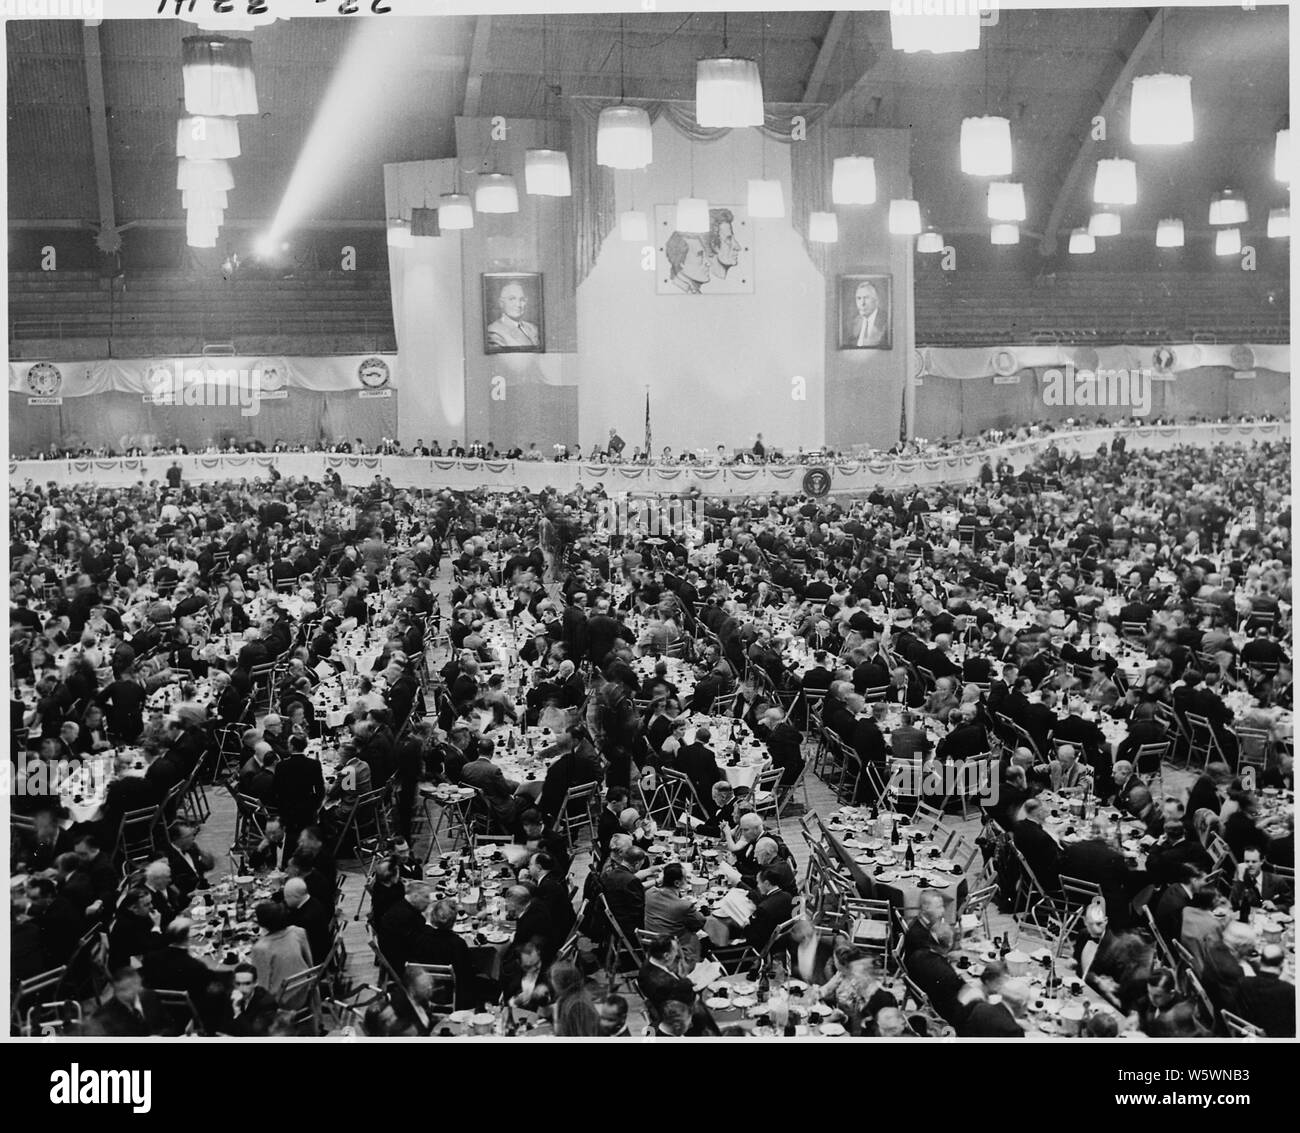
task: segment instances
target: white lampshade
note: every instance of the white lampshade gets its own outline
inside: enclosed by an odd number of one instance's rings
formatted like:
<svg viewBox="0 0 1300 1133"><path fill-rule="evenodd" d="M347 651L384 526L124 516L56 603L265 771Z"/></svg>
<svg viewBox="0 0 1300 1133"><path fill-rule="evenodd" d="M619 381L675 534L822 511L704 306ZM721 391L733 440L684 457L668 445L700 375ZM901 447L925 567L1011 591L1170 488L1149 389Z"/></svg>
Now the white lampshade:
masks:
<svg viewBox="0 0 1300 1133"><path fill-rule="evenodd" d="M203 227L219 228L224 220L224 210L217 208L190 208L186 210L187 223Z"/></svg>
<svg viewBox="0 0 1300 1133"><path fill-rule="evenodd" d="M676 204L675 227L679 232L690 233L704 233L709 231L710 223L707 199L693 198L680 198Z"/></svg>
<svg viewBox="0 0 1300 1133"><path fill-rule="evenodd" d="M1290 145L1290 128L1277 131L1275 142L1274 165L1274 176L1278 180L1289 184L1291 179L1291 165L1292 157Z"/></svg>
<svg viewBox="0 0 1300 1133"><path fill-rule="evenodd" d="M1215 234L1215 255L1226 256L1239 254L1242 246L1241 241L1240 229L1235 227L1219 229Z"/></svg>
<svg viewBox="0 0 1300 1133"><path fill-rule="evenodd" d="M1128 159L1103 159L1098 162L1093 197L1095 203L1113 205L1130 205L1136 203L1137 196L1136 163Z"/></svg>
<svg viewBox="0 0 1300 1133"><path fill-rule="evenodd" d="M401 218L391 218L388 223L387 232L387 243L390 248L410 248L414 246L414 238L408 222Z"/></svg>
<svg viewBox="0 0 1300 1133"><path fill-rule="evenodd" d="M782 183L778 180L769 180L749 179L748 184L747 207L750 218L783 218L785 213Z"/></svg>
<svg viewBox="0 0 1300 1133"><path fill-rule="evenodd" d="M203 116L181 117L177 123L176 156L200 160L219 160L239 157L241 152L237 120L230 118L219 118Z"/></svg>
<svg viewBox="0 0 1300 1133"><path fill-rule="evenodd" d="M219 226L203 222L201 219L187 217L186 232L186 241L188 246L199 248L215 248Z"/></svg>
<svg viewBox="0 0 1300 1133"><path fill-rule="evenodd" d="M837 215L833 212L822 212L814 211L809 214L809 239L816 242L827 243L838 242L838 224Z"/></svg>
<svg viewBox="0 0 1300 1133"><path fill-rule="evenodd" d="M709 128L727 128L761 126L764 122L763 93L758 66L753 60L723 57L698 60L696 80L696 119L699 126Z"/></svg>
<svg viewBox="0 0 1300 1133"><path fill-rule="evenodd" d="M603 109L599 115L597 133L597 163L611 168L636 170L646 168L652 161L652 130L648 112L642 108L620 104Z"/></svg>
<svg viewBox="0 0 1300 1133"><path fill-rule="evenodd" d="M525 190L527 194L554 197L567 197L571 195L571 182L569 162L566 152L550 149L528 149L525 154Z"/></svg>
<svg viewBox="0 0 1300 1133"><path fill-rule="evenodd" d="M438 200L438 225L443 230L461 230L472 229L474 225L474 212L470 197L466 194L453 193L441 195Z"/></svg>
<svg viewBox="0 0 1300 1133"><path fill-rule="evenodd" d="M1289 238L1290 233L1289 218L1289 208L1283 207L1270 209L1267 225L1267 237L1272 238Z"/></svg>
<svg viewBox="0 0 1300 1133"><path fill-rule="evenodd" d="M1246 201L1229 190L1213 195L1210 207L1208 223L1215 226L1245 224L1248 220L1248 209Z"/></svg>
<svg viewBox="0 0 1300 1133"><path fill-rule="evenodd" d="M876 202L877 192L874 158L855 155L834 158L831 192L834 205L868 205Z"/></svg>
<svg viewBox="0 0 1300 1133"><path fill-rule="evenodd" d="M995 221L1019 222L1026 220L1026 209L1023 184L1014 182L991 182L988 187L987 202L988 218Z"/></svg>
<svg viewBox="0 0 1300 1133"><path fill-rule="evenodd" d="M1019 243L1019 225L1012 223L999 223L991 225L990 236L991 244L999 246L1015 245Z"/></svg>
<svg viewBox="0 0 1300 1133"><path fill-rule="evenodd" d="M1094 254L1096 249L1095 238L1084 228L1075 228L1070 235L1068 250L1070 254Z"/></svg>
<svg viewBox="0 0 1300 1133"><path fill-rule="evenodd" d="M641 211L631 210L619 213L619 229L621 239L628 242L645 243L649 237L649 225L647 215Z"/></svg>
<svg viewBox="0 0 1300 1133"><path fill-rule="evenodd" d="M1121 233L1121 217L1117 212L1109 211L1101 211L1093 214L1090 219L1087 229L1088 233L1094 237L1107 237L1116 236Z"/></svg>
<svg viewBox="0 0 1300 1133"><path fill-rule="evenodd" d="M937 54L976 50L980 44L980 12L975 4L959 4L948 6L968 10L945 14L941 9L930 14L903 14L891 10L890 21L892 47L905 53L928 52ZM894 9L906 5L893 4Z"/></svg>
<svg viewBox="0 0 1300 1133"><path fill-rule="evenodd" d="M1009 120L1001 117L988 116L967 118L962 121L960 140L960 165L963 173L980 176L1006 176L1012 173L1013 157Z"/></svg>
<svg viewBox="0 0 1300 1133"><path fill-rule="evenodd" d="M206 190L192 189L182 191L182 205L185 209L208 208L225 209L228 204L228 192L224 190Z"/></svg>
<svg viewBox="0 0 1300 1133"><path fill-rule="evenodd" d="M897 199L890 202L888 222L889 232L898 235L915 235L921 232L921 218L919 204L915 199Z"/></svg>
<svg viewBox="0 0 1300 1133"><path fill-rule="evenodd" d="M474 198L474 207L480 213L503 214L519 212L518 190L514 176L495 172L491 172L479 175Z"/></svg>
<svg viewBox="0 0 1300 1133"><path fill-rule="evenodd" d="M1185 240L1184 222L1178 218L1163 218L1158 223L1156 237L1156 246L1164 248L1180 248L1184 246Z"/></svg>
<svg viewBox="0 0 1300 1133"><path fill-rule="evenodd" d="M917 252L925 254L941 253L944 249L944 242L942 234L930 228L918 236L916 247Z"/></svg>
<svg viewBox="0 0 1300 1133"><path fill-rule="evenodd" d="M228 162L224 160L200 161L184 158L178 162L177 189L181 190L220 191L227 191L234 188L233 176Z"/></svg>
<svg viewBox="0 0 1300 1133"><path fill-rule="evenodd" d="M1135 145L1175 145L1189 143L1194 139L1194 126L1190 76L1159 73L1133 79L1129 120L1130 140Z"/></svg>
<svg viewBox="0 0 1300 1133"><path fill-rule="evenodd" d="M217 35L200 35L183 38L182 73L185 109L188 114L221 117L259 114L259 109L252 63L251 41L244 39L232 39Z"/></svg>

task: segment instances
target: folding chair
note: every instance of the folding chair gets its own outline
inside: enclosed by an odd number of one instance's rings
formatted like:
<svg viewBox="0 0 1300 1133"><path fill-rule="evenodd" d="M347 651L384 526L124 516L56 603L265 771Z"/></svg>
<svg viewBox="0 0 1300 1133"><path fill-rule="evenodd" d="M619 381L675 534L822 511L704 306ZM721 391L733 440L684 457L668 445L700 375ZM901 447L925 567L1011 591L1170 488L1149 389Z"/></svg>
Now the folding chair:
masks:
<svg viewBox="0 0 1300 1133"><path fill-rule="evenodd" d="M1199 760L1202 769L1210 761L1215 742L1211 725L1206 717L1187 711L1185 715L1190 731L1189 754L1187 768L1193 770Z"/></svg>
<svg viewBox="0 0 1300 1133"><path fill-rule="evenodd" d="M1220 1009L1220 1018L1230 1037L1243 1038L1253 1038L1268 1037L1263 1029L1232 1013L1225 1009Z"/></svg>
<svg viewBox="0 0 1300 1133"><path fill-rule="evenodd" d="M593 840L598 826L600 801L598 782L568 789L560 804L556 825L567 843L571 858L576 851L579 839L584 833L589 841Z"/></svg>
<svg viewBox="0 0 1300 1133"><path fill-rule="evenodd" d="M780 831L780 815L779 794L782 771L779 767L758 774L752 798L755 812L761 817L772 816L776 821L778 832Z"/></svg>
<svg viewBox="0 0 1300 1133"><path fill-rule="evenodd" d="M557 952L557 959L566 959L571 960L575 958L578 952L579 941L581 936L581 926L584 922L589 903L588 899L584 898L579 904L574 925L569 935L559 948Z"/></svg>
<svg viewBox="0 0 1300 1133"><path fill-rule="evenodd" d="M955 918L959 938L964 938L976 932L982 927L985 939L991 937L988 912L989 906L998 894L998 885L992 884L975 889L969 893L965 901L956 909Z"/></svg>
<svg viewBox="0 0 1300 1133"><path fill-rule="evenodd" d="M1102 897L1100 885L1094 882L1061 875L1060 880L1065 910L1069 912L1086 908L1095 899Z"/></svg>
<svg viewBox="0 0 1300 1133"><path fill-rule="evenodd" d="M457 983L454 968L450 965L422 964L408 961L406 968L406 975L413 971L426 972L433 978L434 986L433 1002L435 1006L449 1006L454 1009L456 1001Z"/></svg>
<svg viewBox="0 0 1300 1133"><path fill-rule="evenodd" d="M1177 969L1177 960L1155 922L1150 902L1141 906L1141 911L1146 922L1147 929L1153 940L1161 959L1162 965L1172 971Z"/></svg>
<svg viewBox="0 0 1300 1133"><path fill-rule="evenodd" d="M671 768L663 767L658 770L661 787L672 790L673 801L678 807L689 801L691 813L702 820L707 817L707 812L689 776Z"/></svg>
<svg viewBox="0 0 1300 1133"><path fill-rule="evenodd" d="M154 994L160 1003L178 1034L202 1036L206 1033L201 1019L188 992L177 989L155 989Z"/></svg>
<svg viewBox="0 0 1300 1133"><path fill-rule="evenodd" d="M1261 773L1266 769L1268 756L1272 741L1270 733L1266 730L1242 727L1225 729L1231 734L1235 735L1237 743L1237 774L1241 774L1243 768L1254 767Z"/></svg>
<svg viewBox="0 0 1300 1133"><path fill-rule="evenodd" d="M12 988L11 999L11 1014L15 1031L21 1031L25 1015L35 1008L49 1001L50 997L57 992L64 980L67 970L66 966L61 966L17 982Z"/></svg>
<svg viewBox="0 0 1300 1133"><path fill-rule="evenodd" d="M440 855L449 852L454 852L460 846L470 847L473 843L472 812L479 793L463 794L458 790L455 795L439 797L430 793L421 792L425 806L432 804L438 807L438 818L430 827L430 843L425 856L426 863L430 860L436 847ZM439 835L445 831L449 838L449 850L444 850Z"/></svg>
<svg viewBox="0 0 1300 1133"><path fill-rule="evenodd" d="M1047 892L1018 847L1011 840L1010 847L1015 856L1020 872L1015 895L1013 913L1018 914L1028 914L1039 905L1046 905L1049 913L1054 914L1056 910L1055 898Z"/></svg>
<svg viewBox="0 0 1300 1133"><path fill-rule="evenodd" d="M1195 971L1187 968L1183 970L1184 983L1195 1005L1199 1019L1207 1029L1213 1029L1217 1013L1212 1001Z"/></svg>
<svg viewBox="0 0 1300 1133"><path fill-rule="evenodd" d="M917 806L912 816L912 826L928 838L933 838L942 827L944 815L942 810L931 805L921 802Z"/></svg>
<svg viewBox="0 0 1300 1133"><path fill-rule="evenodd" d="M610 910L606 895L600 892L599 897L600 905L610 931L610 935L606 947L605 967L607 986L611 992L616 989L621 979L625 978L625 965L630 962L631 970L636 974L645 963L644 954L637 944L630 940Z"/></svg>
<svg viewBox="0 0 1300 1133"><path fill-rule="evenodd" d="M1199 975L1202 965L1180 940L1175 939L1169 942L1169 946L1173 953L1178 964L1184 966L1191 971Z"/></svg>
<svg viewBox="0 0 1300 1133"><path fill-rule="evenodd" d="M381 803L389 789L385 786L358 795L353 801L333 846L331 854L336 860L341 856L367 860L371 849L382 837L383 820ZM353 844L357 853L349 855L344 853L349 833L353 835Z"/></svg>
<svg viewBox="0 0 1300 1133"><path fill-rule="evenodd" d="M320 984L326 970L326 963L322 962L287 979L282 983L278 999L281 1009L289 1013L289 1023L296 1031L304 1026L309 1027L309 1035L320 1036L322 1028L322 1005L320 993Z"/></svg>
<svg viewBox="0 0 1300 1133"><path fill-rule="evenodd" d="M879 955L882 962L889 953L893 939L892 907L888 900L866 899L855 895L845 897L842 903L842 911L848 920L850 941L871 953Z"/></svg>
<svg viewBox="0 0 1300 1133"><path fill-rule="evenodd" d="M156 832L161 823L163 804L130 811L123 814L113 855L113 859L121 864L126 871L146 864L157 856Z"/></svg>

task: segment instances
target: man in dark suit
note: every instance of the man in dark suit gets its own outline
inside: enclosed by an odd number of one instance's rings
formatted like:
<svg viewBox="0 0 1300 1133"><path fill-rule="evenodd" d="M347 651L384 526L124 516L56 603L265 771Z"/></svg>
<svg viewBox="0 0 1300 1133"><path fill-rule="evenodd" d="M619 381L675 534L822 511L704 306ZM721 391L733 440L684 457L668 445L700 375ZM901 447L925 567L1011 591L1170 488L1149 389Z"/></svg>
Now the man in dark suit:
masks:
<svg viewBox="0 0 1300 1133"><path fill-rule="evenodd" d="M985 727L977 720L977 709L972 703L953 710L949 719L954 728L937 744L936 755L940 760L967 760L989 751L989 744Z"/></svg>
<svg viewBox="0 0 1300 1133"><path fill-rule="evenodd" d="M1252 926L1233 921L1225 926L1221 940L1210 943L1203 951L1203 965L1201 976L1205 990L1215 1008L1231 1010L1237 1002L1239 986L1255 971L1248 965L1248 958L1256 947L1256 933Z"/></svg>
<svg viewBox="0 0 1300 1133"><path fill-rule="evenodd" d="M771 939L777 928L791 917L793 902L791 894L781 887L784 879L780 871L766 866L757 874L757 893L754 913L744 931L745 939L749 945L761 952Z"/></svg>
<svg viewBox="0 0 1300 1133"><path fill-rule="evenodd" d="M162 929L164 947L144 955L140 972L146 986L153 990L174 990L188 992L196 1006L201 1006L209 985L216 973L189 951L191 922L186 918L178 918Z"/></svg>
<svg viewBox="0 0 1300 1133"><path fill-rule="evenodd" d="M506 906L516 923L511 949L516 955L520 946L530 942L536 945L541 955L543 968L549 967L561 942L548 905L538 896L533 894L524 886L513 886L506 893Z"/></svg>
<svg viewBox="0 0 1300 1133"><path fill-rule="evenodd" d="M632 643L632 636L624 625L609 613L609 605L607 600L601 599L596 603L596 611L587 619L586 628L588 647L588 658L594 666L601 666L608 655L613 649L616 641L620 639Z"/></svg>
<svg viewBox="0 0 1300 1133"><path fill-rule="evenodd" d="M233 984L231 992L217 1014L215 1029L217 1033L238 1037L265 1036L277 1012L277 1005L273 996L266 989L256 985L257 970L252 964L244 963L236 966L233 973Z"/></svg>
<svg viewBox="0 0 1300 1133"><path fill-rule="evenodd" d="M402 975L414 949L416 939L426 926L425 913L429 906L431 898L429 887L420 881L408 885L402 899L395 902L380 920L377 935L377 943L381 954L398 975Z"/></svg>
<svg viewBox="0 0 1300 1133"><path fill-rule="evenodd" d="M1131 877L1122 855L1102 837L1085 839L1065 847L1061 856L1059 870L1061 875L1097 883L1100 887L1112 926L1118 930L1126 928L1132 921L1129 905L1129 889Z"/></svg>
<svg viewBox="0 0 1300 1133"><path fill-rule="evenodd" d="M690 711L711 714L714 701L731 687L731 671L725 663L718 662L709 675L697 683L692 695Z"/></svg>
<svg viewBox="0 0 1300 1133"><path fill-rule="evenodd" d="M953 928L944 920L931 927L931 941L908 955L904 963L909 976L927 997L939 1016L954 1024L963 1012L958 997L964 986L964 981L946 958L953 941Z"/></svg>
<svg viewBox="0 0 1300 1133"><path fill-rule="evenodd" d="M638 973L638 985L648 1007L655 1017L661 1014L667 1001L675 1001L693 1006L696 1000L696 993L692 984L679 973L680 945L675 937L666 936L649 942L646 947L646 961Z"/></svg>
<svg viewBox="0 0 1300 1133"><path fill-rule="evenodd" d="M562 943L567 937L576 919L568 884L553 855L544 850L533 854L529 862L529 874L536 888L536 898L547 908L558 942Z"/></svg>
<svg viewBox="0 0 1300 1133"><path fill-rule="evenodd" d="M1282 978L1285 956L1284 948L1278 944L1265 944L1260 950L1255 975L1243 978L1238 985L1232 1012L1261 1028L1269 1038L1292 1038L1296 1036L1296 987Z"/></svg>
<svg viewBox="0 0 1300 1133"><path fill-rule="evenodd" d="M285 829L287 842L291 846L295 844L299 833L305 826L315 823L325 794L325 787L320 763L302 751L292 751L276 764L273 781L272 797Z"/></svg>
<svg viewBox="0 0 1300 1133"><path fill-rule="evenodd" d="M1174 874L1174 879L1165 889L1158 899L1153 914L1156 926L1166 941L1171 943L1181 939L1183 912L1204 885L1205 873L1196 865L1189 862L1181 864Z"/></svg>
<svg viewBox="0 0 1300 1133"><path fill-rule="evenodd" d="M1030 799L1023 805L1023 819L1012 828L1013 840L1041 885L1050 896L1056 894L1060 887L1059 877L1060 847L1042 825L1045 815L1045 806L1037 799Z"/></svg>
<svg viewBox="0 0 1300 1133"><path fill-rule="evenodd" d="M468 1009L479 1005L483 1001L486 985L477 975L468 944L452 930L458 915L455 904L452 900L440 900L433 905L429 913L429 924L419 927L411 942L408 962L451 966L456 977L455 1009Z"/></svg>
<svg viewBox="0 0 1300 1133"><path fill-rule="evenodd" d="M284 888L284 903L289 913L288 922L304 929L315 965L321 963L328 957L333 941L331 929L332 912L320 899L312 895L304 878L291 876L286 882Z"/></svg>
<svg viewBox="0 0 1300 1133"><path fill-rule="evenodd" d="M712 737L708 727L700 726L696 730L693 742L682 747L677 752L675 764L677 770L688 776L701 802L710 798L713 784L723 779L723 771L719 768L714 752L708 745Z"/></svg>
<svg viewBox="0 0 1300 1133"><path fill-rule="evenodd" d="M88 1023L89 1034L115 1038L137 1038L165 1034L169 1024L166 1012L158 998L153 992L144 988L139 970L126 965L113 973L112 997L96 1010Z"/></svg>
<svg viewBox="0 0 1300 1133"><path fill-rule="evenodd" d="M983 999L977 999L965 1008L965 1012L956 1025L957 1036L965 1038L1011 1038L1024 1037L1024 1031L1017 1019L1023 1013L1030 997L1029 988L1020 980L1008 980L999 987L1001 1002L994 1005Z"/></svg>

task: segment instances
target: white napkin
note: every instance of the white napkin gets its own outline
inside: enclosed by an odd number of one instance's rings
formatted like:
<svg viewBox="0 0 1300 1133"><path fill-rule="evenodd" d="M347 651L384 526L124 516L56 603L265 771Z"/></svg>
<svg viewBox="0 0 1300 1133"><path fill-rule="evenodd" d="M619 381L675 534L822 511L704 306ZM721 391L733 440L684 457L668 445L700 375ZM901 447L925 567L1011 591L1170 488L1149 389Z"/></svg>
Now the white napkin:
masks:
<svg viewBox="0 0 1300 1133"><path fill-rule="evenodd" d="M735 868L724 862L718 864L718 871L730 885L734 886L739 883L741 875Z"/></svg>
<svg viewBox="0 0 1300 1133"><path fill-rule="evenodd" d="M713 960L699 962L687 977L692 986L698 991L715 982L725 976L725 971L719 962Z"/></svg>
<svg viewBox="0 0 1300 1133"><path fill-rule="evenodd" d="M733 887L718 903L715 909L716 914L729 920L742 928L747 925L755 911L755 906L743 889Z"/></svg>

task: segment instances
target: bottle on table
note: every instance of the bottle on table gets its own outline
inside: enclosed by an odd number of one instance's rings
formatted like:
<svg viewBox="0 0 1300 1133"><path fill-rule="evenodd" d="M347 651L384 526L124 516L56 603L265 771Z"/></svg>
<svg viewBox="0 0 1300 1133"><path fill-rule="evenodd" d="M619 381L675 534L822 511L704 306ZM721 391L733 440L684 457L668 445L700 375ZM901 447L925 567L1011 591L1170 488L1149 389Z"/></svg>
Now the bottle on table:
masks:
<svg viewBox="0 0 1300 1133"><path fill-rule="evenodd" d="M768 965L765 964L762 968L758 983L757 994L757 1002L764 1003L769 1000L771 993L771 982Z"/></svg>
<svg viewBox="0 0 1300 1133"><path fill-rule="evenodd" d="M915 855L912 841L909 839L906 846L904 856L904 864L906 869L910 870L914 868L915 864Z"/></svg>

